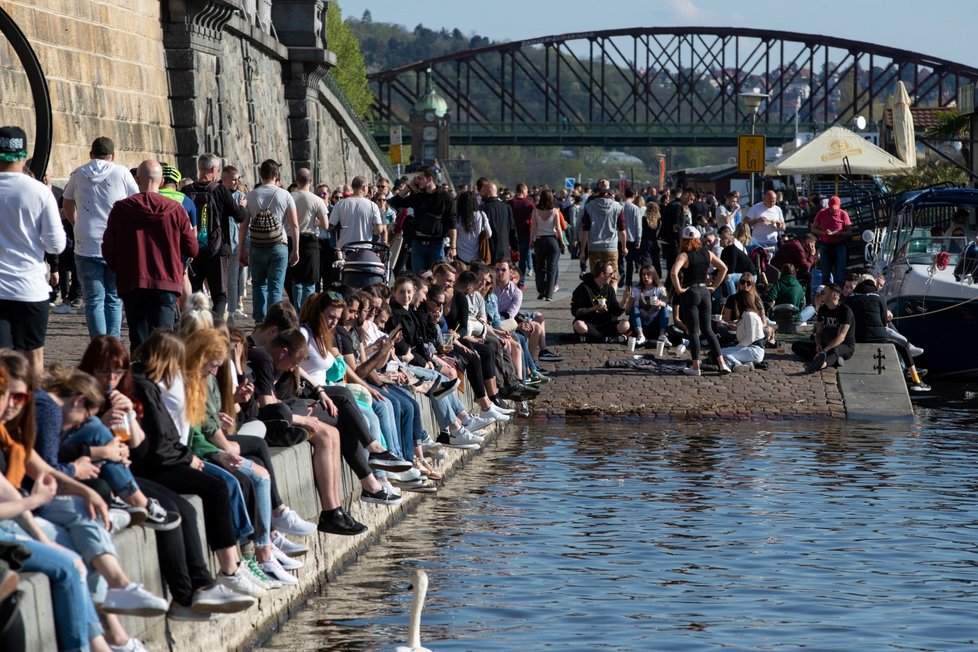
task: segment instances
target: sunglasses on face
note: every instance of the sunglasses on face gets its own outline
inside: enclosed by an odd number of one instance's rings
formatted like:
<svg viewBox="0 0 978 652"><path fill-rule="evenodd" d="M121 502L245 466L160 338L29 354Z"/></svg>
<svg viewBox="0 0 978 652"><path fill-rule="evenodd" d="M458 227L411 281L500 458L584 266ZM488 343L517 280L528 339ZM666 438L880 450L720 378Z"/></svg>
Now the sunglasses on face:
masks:
<svg viewBox="0 0 978 652"><path fill-rule="evenodd" d="M739 283L740 285L744 285L748 286L752 285L752 281L748 280L740 280Z"/></svg>
<svg viewBox="0 0 978 652"><path fill-rule="evenodd" d="M9 392L9 401L12 403L25 403L30 398L30 394L25 392Z"/></svg>

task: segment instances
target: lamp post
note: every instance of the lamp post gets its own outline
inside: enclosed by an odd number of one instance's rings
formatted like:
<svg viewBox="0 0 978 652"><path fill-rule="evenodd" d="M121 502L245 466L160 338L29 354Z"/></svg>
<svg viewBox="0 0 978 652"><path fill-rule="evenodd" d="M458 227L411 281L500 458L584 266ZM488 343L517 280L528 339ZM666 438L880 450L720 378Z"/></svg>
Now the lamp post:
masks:
<svg viewBox="0 0 978 652"><path fill-rule="evenodd" d="M769 97L769 94L760 92L759 88L755 88L749 92L741 92L739 95L743 100L746 107L749 113L751 122L751 135L755 135L757 119L760 105L763 100ZM750 176L749 192L751 205L755 203L754 193L755 181L755 173L751 171Z"/></svg>

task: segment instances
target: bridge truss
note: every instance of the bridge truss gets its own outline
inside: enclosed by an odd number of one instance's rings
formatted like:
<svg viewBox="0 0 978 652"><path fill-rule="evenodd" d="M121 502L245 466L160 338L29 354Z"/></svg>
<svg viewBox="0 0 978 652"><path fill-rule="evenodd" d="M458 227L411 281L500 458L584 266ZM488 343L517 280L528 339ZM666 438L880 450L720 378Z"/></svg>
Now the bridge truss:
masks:
<svg viewBox="0 0 978 652"><path fill-rule="evenodd" d="M788 140L794 135L796 120L803 132L862 116L872 123L881 120L883 108L897 81L902 79L917 106L949 106L955 101L958 87L978 80L978 69L911 51L819 35L741 28L671 27L624 29L556 35L467 50L370 75L376 101L372 129L379 142L386 142L389 125L407 123L410 108L425 90L427 71L450 106L453 144L729 146L737 134L749 129L749 117L738 94L756 88L771 95L760 108L756 128L774 140Z"/></svg>

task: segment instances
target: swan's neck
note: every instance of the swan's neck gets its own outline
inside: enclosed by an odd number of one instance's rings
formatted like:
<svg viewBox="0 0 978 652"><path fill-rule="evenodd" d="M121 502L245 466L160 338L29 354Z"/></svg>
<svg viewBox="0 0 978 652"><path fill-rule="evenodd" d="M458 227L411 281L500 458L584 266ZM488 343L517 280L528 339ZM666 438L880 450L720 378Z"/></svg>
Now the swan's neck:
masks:
<svg viewBox="0 0 978 652"><path fill-rule="evenodd" d="M415 577L414 588L410 616L408 635L408 647L413 648L421 648L420 635L420 626L421 616L428 586L428 577L424 570L418 570Z"/></svg>

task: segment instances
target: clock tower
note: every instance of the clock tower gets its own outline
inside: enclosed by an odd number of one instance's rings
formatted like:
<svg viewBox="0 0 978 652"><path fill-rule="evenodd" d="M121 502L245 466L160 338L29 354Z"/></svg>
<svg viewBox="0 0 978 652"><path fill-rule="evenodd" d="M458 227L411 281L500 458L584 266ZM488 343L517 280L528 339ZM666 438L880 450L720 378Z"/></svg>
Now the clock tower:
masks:
<svg viewBox="0 0 978 652"><path fill-rule="evenodd" d="M411 143L412 147L412 163L431 164L435 158L446 160L449 154L449 128L448 105L445 99L439 95L432 80L432 72L430 67L427 72L427 80L425 93L414 106L410 114Z"/></svg>

